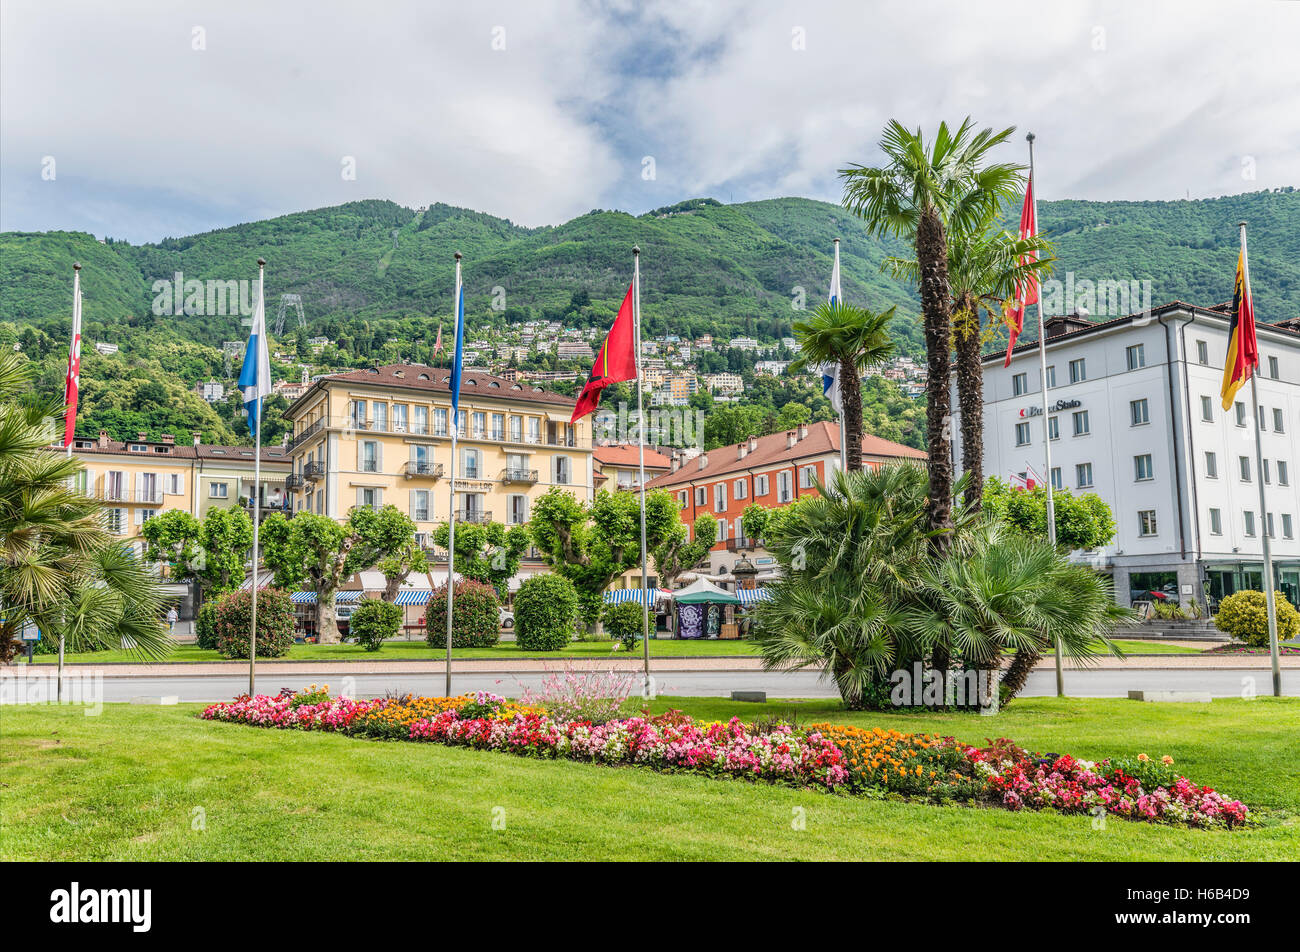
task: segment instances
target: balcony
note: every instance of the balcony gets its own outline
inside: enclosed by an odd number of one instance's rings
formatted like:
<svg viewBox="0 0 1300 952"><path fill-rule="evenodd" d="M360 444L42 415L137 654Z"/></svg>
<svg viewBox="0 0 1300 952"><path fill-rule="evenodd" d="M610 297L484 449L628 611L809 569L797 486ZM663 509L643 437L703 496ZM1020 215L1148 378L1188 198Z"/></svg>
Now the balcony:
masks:
<svg viewBox="0 0 1300 952"><path fill-rule="evenodd" d="M472 509L457 509L455 512L455 520L459 522L468 523L488 523L492 521L492 513L488 511Z"/></svg>
<svg viewBox="0 0 1300 952"><path fill-rule="evenodd" d="M140 504L161 505L163 498L163 492L159 489L138 488L135 492L133 497L135 502Z"/></svg>
<svg viewBox="0 0 1300 952"><path fill-rule="evenodd" d="M313 423L307 427L290 442L287 448L290 452L307 441L318 433L324 428L325 422L323 418Z"/></svg>
<svg viewBox="0 0 1300 952"><path fill-rule="evenodd" d="M105 486L96 491L96 498L104 502L125 502L129 501L130 493L123 487Z"/></svg>
<svg viewBox="0 0 1300 952"><path fill-rule="evenodd" d="M290 473L285 478L285 484L286 490L291 492L295 491L299 491L305 486L305 480L303 475L299 473Z"/></svg>
<svg viewBox="0 0 1300 952"><path fill-rule="evenodd" d="M537 483L539 478L538 470L534 469L518 469L508 468L502 471L500 478L503 484L509 485L513 484L532 485Z"/></svg>
<svg viewBox="0 0 1300 952"><path fill-rule="evenodd" d="M307 480L315 481L323 478L326 474L326 467L325 463L318 461L308 461L303 468L303 477Z"/></svg>
<svg viewBox="0 0 1300 952"><path fill-rule="evenodd" d="M443 476L444 466L440 463L434 463L430 461L420 461L412 460L405 463L405 474L408 479L417 477L437 480Z"/></svg>
<svg viewBox="0 0 1300 952"><path fill-rule="evenodd" d="M272 499L268 500L263 496L259 508L260 518L265 519L269 514L277 512L288 515L292 512L292 504L287 498L279 500ZM241 497L240 502L242 507L246 509L251 513L254 508L253 499L249 497Z"/></svg>
<svg viewBox="0 0 1300 952"><path fill-rule="evenodd" d="M730 538L725 540L724 547L727 552L733 552L752 551L758 547L758 543L755 540Z"/></svg>

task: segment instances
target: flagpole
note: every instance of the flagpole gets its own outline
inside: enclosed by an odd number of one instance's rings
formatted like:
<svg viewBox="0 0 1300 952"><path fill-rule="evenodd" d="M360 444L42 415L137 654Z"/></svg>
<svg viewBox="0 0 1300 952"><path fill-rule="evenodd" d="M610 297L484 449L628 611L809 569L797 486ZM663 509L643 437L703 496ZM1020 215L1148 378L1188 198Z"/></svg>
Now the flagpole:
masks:
<svg viewBox="0 0 1300 952"><path fill-rule="evenodd" d="M1273 690L1274 696L1280 697L1282 693L1273 570L1267 504L1266 506L1262 447L1256 374L1252 372L1250 376L1255 439L1256 466L1263 545L1263 580L1265 592ZM1239 230L1243 276L1243 300L1250 294L1249 271L1247 249L1246 222L1242 221L1239 225Z"/></svg>
<svg viewBox="0 0 1300 952"><path fill-rule="evenodd" d="M1046 514L1049 540L1054 547L1057 541L1054 511L1054 491L1051 459L1047 364L1044 325L1041 294L1037 294L1036 305L1038 324L1038 344L1044 428L1045 480L1047 489ZM1034 159L1033 154L1035 135L1029 132L1026 137L1029 148L1029 187L1032 193L1032 213L1034 229L1037 234L1037 194L1034 188ZM1055 659L1056 693L1059 698L1065 695L1062 652L1062 646L1059 636L1055 640Z"/></svg>
<svg viewBox="0 0 1300 952"><path fill-rule="evenodd" d="M452 395L451 422L451 460L447 592L446 608L447 612L445 667L445 697L451 697L452 642L454 589L454 550L456 515L456 470L458 427L458 392ZM460 301L462 277L461 270L462 253L455 252L455 280L453 302L453 340L459 340ZM457 384L454 366L450 378Z"/></svg>
<svg viewBox="0 0 1300 952"><path fill-rule="evenodd" d="M79 279L79 273L82 267L79 262L74 262L74 309L71 333L69 358L70 366L74 357L79 361L78 338L80 331L81 305ZM63 691L65 655L65 636L61 627L58 637L58 654L56 700L61 703ZM66 445L65 450L68 458L72 458L73 440L65 438ZM79 387L79 362L78 364L78 389Z"/></svg>
<svg viewBox="0 0 1300 952"><path fill-rule="evenodd" d="M262 398L258 397L254 404L256 416L254 431L255 442L253 499L254 503L253 534L253 562L251 607L249 693L250 697L255 695L255 660L258 588L260 581L260 451ZM265 260L259 257L259 306L264 309L264 274ZM254 327L255 334L259 328Z"/></svg>
<svg viewBox="0 0 1300 952"><path fill-rule="evenodd" d="M639 298L639 246L634 246L633 311L634 337L635 341L634 364L637 381L640 509L640 531L642 582L643 632L643 697L648 699L650 690L649 608L645 473L644 458L645 436L642 375L641 370L641 324Z"/></svg>
<svg viewBox="0 0 1300 952"><path fill-rule="evenodd" d="M842 286L840 278L840 238L836 237L833 241L834 249L834 262L833 273L835 278L831 293L834 301L839 302L842 296ZM840 445L840 454L841 472L847 472L847 454L846 429L842 393L841 391L841 409L839 415ZM840 387L841 383L837 378L836 386Z"/></svg>

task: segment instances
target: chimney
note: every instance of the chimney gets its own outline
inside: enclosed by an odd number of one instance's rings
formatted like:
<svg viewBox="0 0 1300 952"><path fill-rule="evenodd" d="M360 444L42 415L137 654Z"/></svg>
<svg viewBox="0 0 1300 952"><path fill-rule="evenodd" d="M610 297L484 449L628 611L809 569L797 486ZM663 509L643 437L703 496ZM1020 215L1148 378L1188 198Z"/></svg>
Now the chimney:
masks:
<svg viewBox="0 0 1300 952"><path fill-rule="evenodd" d="M161 441L165 444L170 445L174 445L175 441L174 434L165 433L161 435Z"/></svg>
<svg viewBox="0 0 1300 952"><path fill-rule="evenodd" d="M106 430L101 429L99 433L98 442L99 448L106 449L109 444L109 438Z"/></svg>
<svg viewBox="0 0 1300 952"><path fill-rule="evenodd" d="M748 451L748 443L740 443L737 447L737 459L744 459Z"/></svg>
<svg viewBox="0 0 1300 952"><path fill-rule="evenodd" d="M753 435L749 435L748 442L749 452L755 452L758 447L758 438Z"/></svg>
<svg viewBox="0 0 1300 952"><path fill-rule="evenodd" d="M194 446L199 446L201 442L201 433L198 431L193 431L192 436Z"/></svg>
<svg viewBox="0 0 1300 952"><path fill-rule="evenodd" d="M680 469L681 463L679 456L675 453L674 453L671 459L671 464L670 471L675 473Z"/></svg>
<svg viewBox="0 0 1300 952"><path fill-rule="evenodd" d="M787 432L786 436L787 438L787 448L790 449L794 448L798 440L797 432L792 430Z"/></svg>
<svg viewBox="0 0 1300 952"><path fill-rule="evenodd" d="M807 424L800 424L798 430L798 439L801 440L806 439L808 433L808 429Z"/></svg>
<svg viewBox="0 0 1300 952"><path fill-rule="evenodd" d="M137 442L147 442L147 433L144 431L137 431Z"/></svg>
<svg viewBox="0 0 1300 952"><path fill-rule="evenodd" d="M707 454L701 454L698 459L697 469L701 471L707 467L708 463L708 458Z"/></svg>

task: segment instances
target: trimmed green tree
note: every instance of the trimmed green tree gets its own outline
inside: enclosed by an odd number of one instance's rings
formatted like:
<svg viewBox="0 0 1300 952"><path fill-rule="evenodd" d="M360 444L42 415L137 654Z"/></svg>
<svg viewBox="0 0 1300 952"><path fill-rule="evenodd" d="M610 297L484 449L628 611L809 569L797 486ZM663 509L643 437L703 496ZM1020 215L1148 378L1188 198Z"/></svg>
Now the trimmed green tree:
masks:
<svg viewBox="0 0 1300 952"><path fill-rule="evenodd" d="M536 651L555 651L564 648L572 638L579 611L579 595L571 581L560 574L548 573L530 577L523 582L514 599L515 628L518 645L521 650Z"/></svg>
<svg viewBox="0 0 1300 952"><path fill-rule="evenodd" d="M258 591L256 655L262 658L284 657L294 642L294 607L289 595L275 587ZM217 603L214 624L216 648L225 658L246 659L249 653L249 634L251 626L252 591L237 591L225 594Z"/></svg>
<svg viewBox="0 0 1300 952"><path fill-rule="evenodd" d="M377 651L382 647L384 640L395 637L399 631L403 615L401 607L386 601L372 598L362 599L355 609L349 622L349 633L366 651Z"/></svg>
<svg viewBox="0 0 1300 952"><path fill-rule="evenodd" d="M1114 539L1116 527L1111 510L1101 498L1092 492L1074 496L1067 490L1053 490L1053 501L1058 545L1068 550L1092 550L1108 544ZM986 479L983 494L983 506L997 519L1020 533L1037 538L1047 538L1046 487L1039 487L1029 490L1014 488L1001 478L992 475Z"/></svg>
<svg viewBox="0 0 1300 952"><path fill-rule="evenodd" d="M532 541L527 528L521 525L507 528L500 523L478 523L458 522L456 530L456 549L455 570L462 577L492 585L501 597L506 594L508 580L518 572L522 556L528 549ZM449 541L449 526L445 523L434 529L433 541L445 551Z"/></svg>
<svg viewBox="0 0 1300 952"><path fill-rule="evenodd" d="M486 583L469 579L463 579L456 583L455 591L452 642L453 648L475 648L490 647L498 643L500 600L494 587ZM433 648L445 648L447 617L447 589L444 585L433 591L426 611L427 641Z"/></svg>
<svg viewBox="0 0 1300 952"><path fill-rule="evenodd" d="M1221 600L1214 619L1215 625L1219 630L1253 647L1269 647L1266 598L1262 591L1244 590L1228 596ZM1279 642L1290 640L1300 633L1300 614L1280 590L1274 592L1277 626L1277 634Z"/></svg>
<svg viewBox="0 0 1300 952"><path fill-rule="evenodd" d="M603 623L612 638L620 640L628 651L633 650L643 633L643 612L640 602L626 601L605 605L602 617Z"/></svg>
<svg viewBox="0 0 1300 952"><path fill-rule="evenodd" d="M179 581L191 580L198 586L200 600L237 589L245 579L245 562L253 541L252 520L241 507L218 507L209 510L202 521L182 510L169 510L145 522L141 528L146 560L167 564L169 576Z"/></svg>
<svg viewBox="0 0 1300 952"><path fill-rule="evenodd" d="M571 493L554 486L536 501L529 526L534 542L553 571L569 580L577 592L582 619L590 626L598 625L603 604L603 594L614 579L640 564L640 493L601 491L590 505L580 503ZM647 552L657 549L680 524L678 504L672 494L662 488L646 492Z"/></svg>

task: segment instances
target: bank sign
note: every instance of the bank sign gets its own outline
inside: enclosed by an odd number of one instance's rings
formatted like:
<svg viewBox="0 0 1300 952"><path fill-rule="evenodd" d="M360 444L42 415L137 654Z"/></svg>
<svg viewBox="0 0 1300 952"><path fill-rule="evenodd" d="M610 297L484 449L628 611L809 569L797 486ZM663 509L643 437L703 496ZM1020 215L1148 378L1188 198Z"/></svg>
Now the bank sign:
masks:
<svg viewBox="0 0 1300 952"><path fill-rule="evenodd" d="M1080 407L1083 403L1077 399L1069 400L1061 399L1047 408L1050 413L1055 413ZM1038 415L1042 415L1043 411L1042 406L1032 406L1025 408L1021 408L1018 415L1022 418Z"/></svg>

